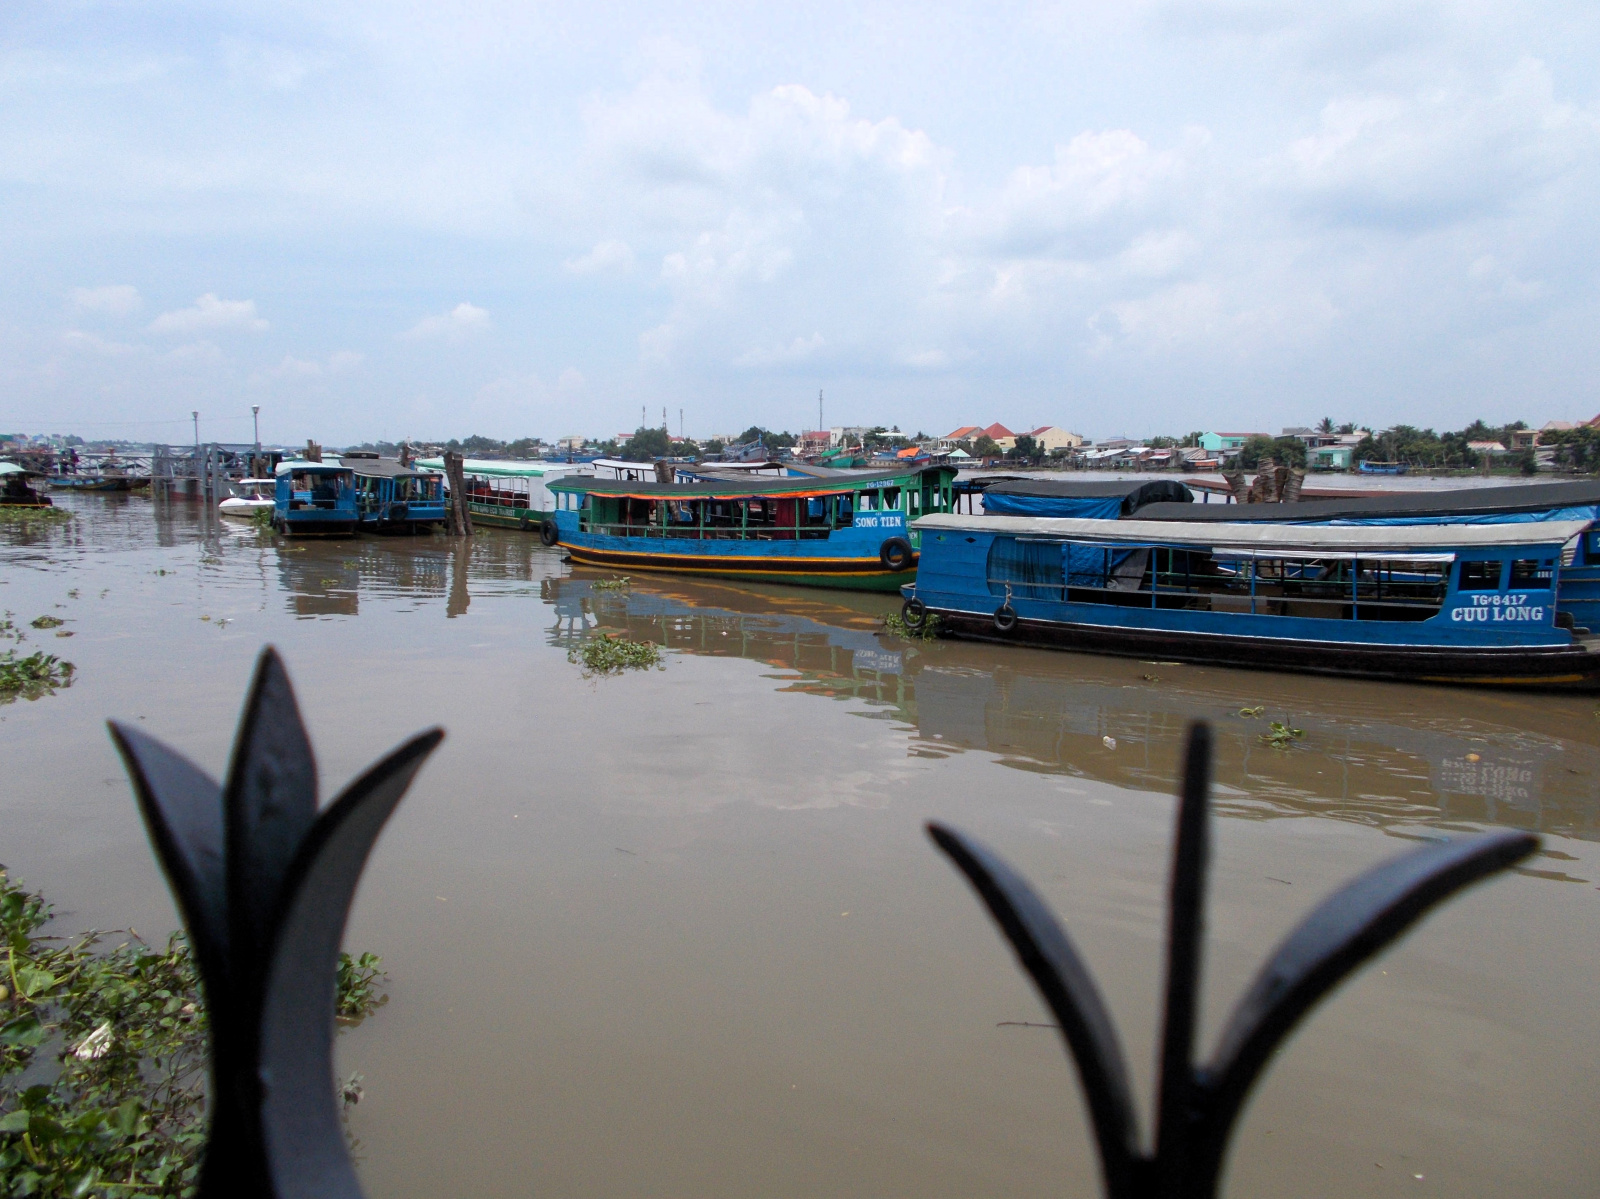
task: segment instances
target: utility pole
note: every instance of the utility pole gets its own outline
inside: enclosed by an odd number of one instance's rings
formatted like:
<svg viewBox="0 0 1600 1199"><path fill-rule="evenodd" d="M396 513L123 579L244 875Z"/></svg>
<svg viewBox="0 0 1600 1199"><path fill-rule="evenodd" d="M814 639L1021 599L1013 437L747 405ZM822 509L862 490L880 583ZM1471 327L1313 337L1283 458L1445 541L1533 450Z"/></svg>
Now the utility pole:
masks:
<svg viewBox="0 0 1600 1199"><path fill-rule="evenodd" d="M663 406L663 423L662 428L664 433L669 433L668 412L667 407Z"/></svg>
<svg viewBox="0 0 1600 1199"><path fill-rule="evenodd" d="M192 417L194 424L194 443L197 453L199 448L198 425L198 410L192 410Z"/></svg>
<svg viewBox="0 0 1600 1199"><path fill-rule="evenodd" d="M680 441L684 440L684 426L683 409L680 407Z"/></svg>
<svg viewBox="0 0 1600 1199"><path fill-rule="evenodd" d="M821 431L825 429L823 409L823 390L819 388L818 409L818 430Z"/></svg>
<svg viewBox="0 0 1600 1199"><path fill-rule="evenodd" d="M642 404L641 409L641 417L640 428L643 429L646 425L647 421L646 414L646 408Z"/></svg>

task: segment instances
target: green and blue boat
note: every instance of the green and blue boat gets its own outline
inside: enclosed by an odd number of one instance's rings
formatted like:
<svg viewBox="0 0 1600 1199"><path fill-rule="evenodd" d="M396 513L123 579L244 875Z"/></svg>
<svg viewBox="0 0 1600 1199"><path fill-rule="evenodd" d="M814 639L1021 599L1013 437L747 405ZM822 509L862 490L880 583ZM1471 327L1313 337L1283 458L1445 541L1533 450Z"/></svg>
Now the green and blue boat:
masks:
<svg viewBox="0 0 1600 1199"><path fill-rule="evenodd" d="M955 470L944 466L871 472L811 472L804 475L660 483L567 476L548 485L556 507L540 531L547 544L561 543L576 564L632 571L656 571L809 586L891 592L915 579L921 535L910 524L923 516L952 511Z"/></svg>

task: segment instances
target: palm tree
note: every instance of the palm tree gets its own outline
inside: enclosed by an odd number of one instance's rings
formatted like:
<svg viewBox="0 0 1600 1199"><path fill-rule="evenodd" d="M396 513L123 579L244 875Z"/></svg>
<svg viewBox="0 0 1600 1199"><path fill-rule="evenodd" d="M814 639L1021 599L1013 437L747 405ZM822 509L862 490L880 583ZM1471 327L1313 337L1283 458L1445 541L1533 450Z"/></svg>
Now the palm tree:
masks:
<svg viewBox="0 0 1600 1199"><path fill-rule="evenodd" d="M1335 427L1331 417L1325 416L1321 421L1317 427L1318 432L1325 434L1332 434Z"/></svg>

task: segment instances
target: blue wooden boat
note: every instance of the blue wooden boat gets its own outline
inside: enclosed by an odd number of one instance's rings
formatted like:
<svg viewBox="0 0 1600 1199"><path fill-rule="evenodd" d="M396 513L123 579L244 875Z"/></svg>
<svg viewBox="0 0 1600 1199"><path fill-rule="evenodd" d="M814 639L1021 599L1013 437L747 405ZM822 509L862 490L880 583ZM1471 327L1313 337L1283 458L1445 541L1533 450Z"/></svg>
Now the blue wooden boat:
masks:
<svg viewBox="0 0 1600 1199"><path fill-rule="evenodd" d="M341 462L353 472L359 522L363 530L380 533L409 533L428 532L444 523L446 514L441 475L402 464L396 459L383 459L375 454L351 453L341 456Z"/></svg>
<svg viewBox="0 0 1600 1199"><path fill-rule="evenodd" d="M1372 527L1471 524L1508 524L1577 520L1587 524L1581 535L1564 547L1557 599L1558 620L1565 618L1581 629L1600 629L1600 479L1550 483L1529 483L1481 488L1462 488L1274 504L1191 505L1180 502L1153 502L1136 508L1140 520L1267 523Z"/></svg>
<svg viewBox="0 0 1600 1199"><path fill-rule="evenodd" d="M280 463L274 472L275 486L273 528L283 536L350 536L355 533L359 518L354 472L341 464L293 460Z"/></svg>
<svg viewBox="0 0 1600 1199"><path fill-rule="evenodd" d="M914 579L918 535L907 527L916 517L950 510L955 469L936 467L872 472L814 472L811 477L766 477L672 483L569 477L548 484L557 508L540 530L545 544L562 544L576 563L625 570L651 570L823 587L891 591Z"/></svg>
<svg viewBox="0 0 1600 1199"><path fill-rule="evenodd" d="M921 558L915 583L903 589L906 620L915 624L932 612L956 636L1163 659L1373 678L1551 689L1600 689L1600 638L1581 636L1558 623L1555 598L1564 546L1588 527L1584 520L1413 526L1296 526L1279 524L1002 517L949 514L920 518Z"/></svg>
<svg viewBox="0 0 1600 1199"><path fill-rule="evenodd" d="M1368 474L1401 475L1407 474L1407 465L1397 462L1383 462L1363 460L1357 464L1357 473Z"/></svg>

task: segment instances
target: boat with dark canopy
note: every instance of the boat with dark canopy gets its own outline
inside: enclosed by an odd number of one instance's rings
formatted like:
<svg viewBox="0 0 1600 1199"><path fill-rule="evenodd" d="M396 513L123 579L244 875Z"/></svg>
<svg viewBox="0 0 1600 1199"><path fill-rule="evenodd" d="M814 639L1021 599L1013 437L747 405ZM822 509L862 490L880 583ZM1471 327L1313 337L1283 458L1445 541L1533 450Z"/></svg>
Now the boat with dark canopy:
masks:
<svg viewBox="0 0 1600 1199"><path fill-rule="evenodd" d="M914 626L936 613L944 630L962 637L1164 659L1372 678L1548 689L1600 689L1600 638L1577 633L1555 608L1563 547L1590 525L1586 520L1374 526L1284 525L1272 522L1159 521L931 515L916 522L922 549L916 582L903 589L905 619Z"/></svg>
<svg viewBox="0 0 1600 1199"><path fill-rule="evenodd" d="M1154 504L1189 507L1194 501L1193 492L1183 482L1172 479L1093 480L1089 481L1051 479L1005 478L981 490L984 512L993 515L1115 519L1129 517Z"/></svg>
<svg viewBox="0 0 1600 1199"><path fill-rule="evenodd" d="M574 563L626 570L651 570L835 588L891 591L914 579L919 535L908 528L912 519L951 510L955 469L934 467L870 472L832 472L785 478L765 477L672 483L569 477L549 483L557 508L540 529L543 541L566 546Z"/></svg>

